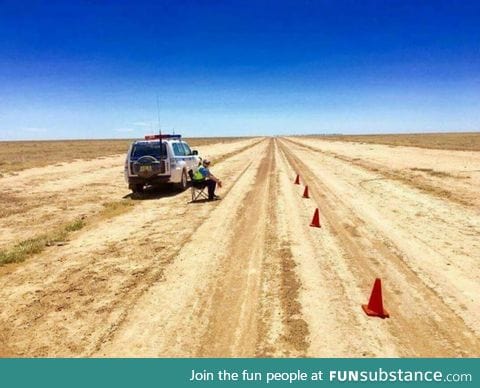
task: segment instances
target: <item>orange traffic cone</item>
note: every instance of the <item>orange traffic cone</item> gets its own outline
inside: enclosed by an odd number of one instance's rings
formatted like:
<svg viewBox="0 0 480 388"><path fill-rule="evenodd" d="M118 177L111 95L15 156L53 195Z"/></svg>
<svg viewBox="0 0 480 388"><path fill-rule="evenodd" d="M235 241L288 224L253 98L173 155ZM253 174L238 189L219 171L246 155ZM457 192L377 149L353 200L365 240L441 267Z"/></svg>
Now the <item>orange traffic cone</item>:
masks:
<svg viewBox="0 0 480 388"><path fill-rule="evenodd" d="M384 309L383 304L382 296L381 279L376 278L371 294L368 305L362 305L364 312L369 316L375 316L379 317L383 319L389 317L389 313Z"/></svg>
<svg viewBox="0 0 480 388"><path fill-rule="evenodd" d="M300 183L300 178L298 174L297 174L296 178L294 182L294 184L295 184L299 185Z"/></svg>
<svg viewBox="0 0 480 388"><path fill-rule="evenodd" d="M312 227L316 227L321 228L319 215L319 211L318 208L317 208L314 213L314 215L310 225Z"/></svg>
<svg viewBox="0 0 480 388"><path fill-rule="evenodd" d="M303 198L310 198L309 195L308 186L305 186L304 192L303 194Z"/></svg>

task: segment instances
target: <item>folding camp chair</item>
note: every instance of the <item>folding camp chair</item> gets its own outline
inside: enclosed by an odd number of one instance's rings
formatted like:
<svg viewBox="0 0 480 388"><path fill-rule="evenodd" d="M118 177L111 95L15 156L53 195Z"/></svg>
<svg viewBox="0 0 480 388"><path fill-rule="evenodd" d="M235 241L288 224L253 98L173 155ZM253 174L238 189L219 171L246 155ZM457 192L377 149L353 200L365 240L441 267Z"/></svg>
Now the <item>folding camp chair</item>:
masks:
<svg viewBox="0 0 480 388"><path fill-rule="evenodd" d="M202 182L195 182L193 178L193 171L189 169L188 174L190 178L191 188L191 202L195 202L201 200L207 200L208 198L208 194L204 190L208 187Z"/></svg>

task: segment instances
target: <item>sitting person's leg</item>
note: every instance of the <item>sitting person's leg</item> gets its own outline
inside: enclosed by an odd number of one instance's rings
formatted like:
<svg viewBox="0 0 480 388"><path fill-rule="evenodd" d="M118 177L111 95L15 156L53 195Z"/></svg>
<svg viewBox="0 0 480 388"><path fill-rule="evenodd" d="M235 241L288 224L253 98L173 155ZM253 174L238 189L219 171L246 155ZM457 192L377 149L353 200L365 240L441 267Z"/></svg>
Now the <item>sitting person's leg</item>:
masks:
<svg viewBox="0 0 480 388"><path fill-rule="evenodd" d="M216 182L212 180L207 180L206 183L207 181L208 190L208 194L209 200L213 200L215 195Z"/></svg>

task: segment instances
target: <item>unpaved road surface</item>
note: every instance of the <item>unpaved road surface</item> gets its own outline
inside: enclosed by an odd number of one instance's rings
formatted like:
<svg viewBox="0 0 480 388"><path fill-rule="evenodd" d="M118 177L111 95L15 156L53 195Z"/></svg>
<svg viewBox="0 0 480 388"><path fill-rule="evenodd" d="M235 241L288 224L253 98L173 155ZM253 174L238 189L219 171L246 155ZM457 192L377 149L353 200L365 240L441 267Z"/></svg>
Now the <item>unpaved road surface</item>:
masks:
<svg viewBox="0 0 480 388"><path fill-rule="evenodd" d="M245 139L227 144L199 146L200 152L217 161L212 171L224 180L220 201L189 204L190 192L158 191L136 200L129 198L122 176L123 156L27 170L14 177L0 178L1 194L13 198L9 206L5 206L0 218L0 247L11 247L17 242L76 217L86 217L86 227L69 235L68 241L27 258L25 262L0 267L0 356L267 357L480 356L480 280L479 153L365 145L300 138ZM384 320L366 316L362 311L376 276L382 279L385 304L392 317ZM111 218L95 217L106 201L130 201L134 204ZM316 207L320 209L321 229L308 226ZM301 198L305 183L310 187L310 199ZM292 184L299 172L302 186Z"/></svg>

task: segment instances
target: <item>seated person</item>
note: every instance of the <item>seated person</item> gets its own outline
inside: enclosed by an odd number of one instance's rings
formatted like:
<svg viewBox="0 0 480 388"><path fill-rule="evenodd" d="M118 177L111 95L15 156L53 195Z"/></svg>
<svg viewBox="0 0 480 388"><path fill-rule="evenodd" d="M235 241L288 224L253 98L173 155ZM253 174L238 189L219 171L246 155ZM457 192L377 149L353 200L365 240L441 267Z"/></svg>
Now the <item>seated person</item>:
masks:
<svg viewBox="0 0 480 388"><path fill-rule="evenodd" d="M206 159L204 159L201 164L193 174L193 183L196 187L201 188L208 187L208 197L209 201L219 199L219 197L215 195L215 189L218 182L219 187L222 187L222 182L211 173L209 169L210 161Z"/></svg>

